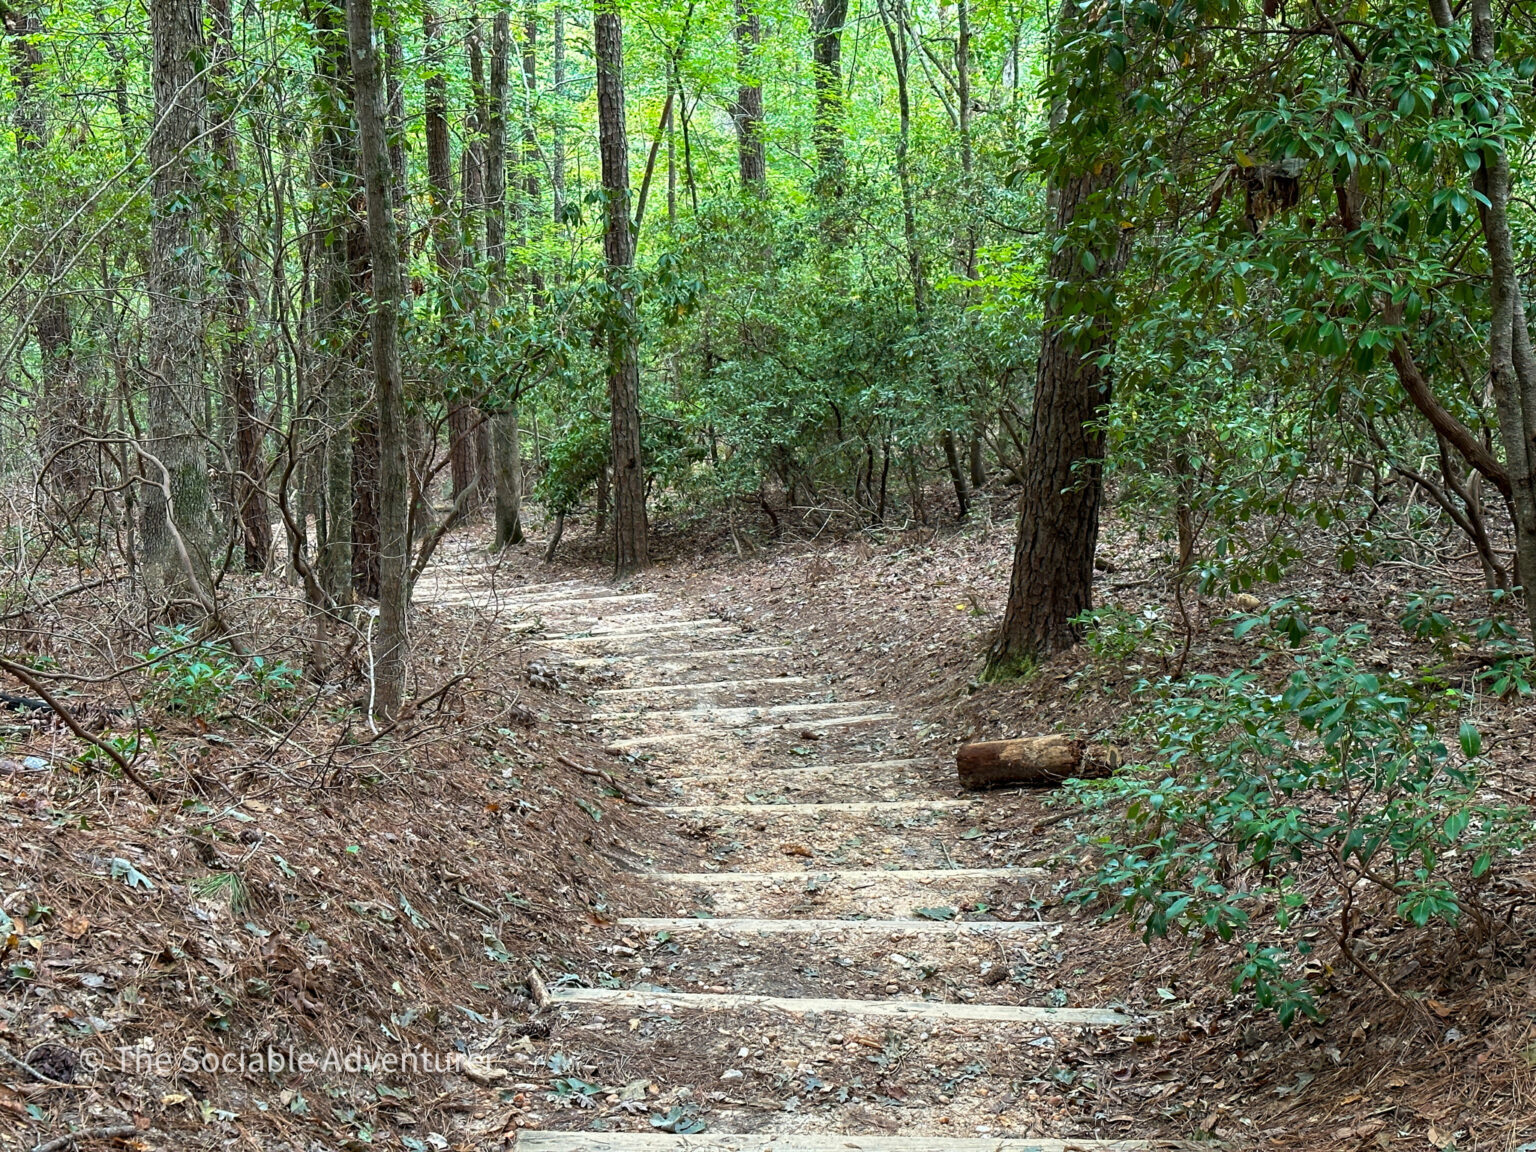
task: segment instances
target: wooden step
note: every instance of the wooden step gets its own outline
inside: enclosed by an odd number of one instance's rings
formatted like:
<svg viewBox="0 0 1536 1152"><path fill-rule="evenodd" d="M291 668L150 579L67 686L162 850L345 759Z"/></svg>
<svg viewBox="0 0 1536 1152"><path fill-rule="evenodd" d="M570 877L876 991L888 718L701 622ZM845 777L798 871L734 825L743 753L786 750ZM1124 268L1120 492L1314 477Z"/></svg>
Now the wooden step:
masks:
<svg viewBox="0 0 1536 1152"><path fill-rule="evenodd" d="M583 589L574 589L570 591L586 593L579 595L570 595L564 592L552 592L528 596L522 594L522 589L517 589L516 603L540 607L544 607L552 604L583 604L592 603L611 604L625 602L658 600L658 593L621 593L596 589L590 591Z"/></svg>
<svg viewBox="0 0 1536 1152"><path fill-rule="evenodd" d="M595 668L617 664L652 663L669 663L675 665L679 671L689 670L691 665L706 657L721 657L730 660L736 657L769 655L792 652L791 647L780 645L719 649L703 649L688 653L639 653L620 656L600 656L584 657L565 661L573 667L582 668Z"/></svg>
<svg viewBox="0 0 1536 1152"><path fill-rule="evenodd" d="M968 807L980 801L971 797L925 800L828 802L823 803L773 804L734 803L668 806L659 806L657 810L675 816L695 816L715 814L798 815L834 812L862 812L940 810Z"/></svg>
<svg viewBox="0 0 1536 1152"><path fill-rule="evenodd" d="M551 634L537 637L535 643L554 648L600 644L649 643L657 638L683 640L741 634L736 628L728 626L711 626L691 631L667 630L636 632L617 632L597 634ZM682 653L674 652L666 655L675 658Z"/></svg>
<svg viewBox="0 0 1536 1152"><path fill-rule="evenodd" d="M938 766L941 762L930 758L921 757L876 761L852 761L844 763L796 764L772 764L743 769L698 772L686 771L674 778L680 781L719 781L742 780L749 777L756 781L761 780L760 773L767 772L773 775L824 772L845 772L862 770L897 769L921 766Z"/></svg>
<svg viewBox="0 0 1536 1152"><path fill-rule="evenodd" d="M694 917L648 918L619 918L620 926L647 933L711 933L741 935L797 934L855 932L897 934L991 935L1022 932L1037 933L1051 926L1042 921L976 921L913 919L880 920L870 919L759 919L740 917L698 918Z"/></svg>
<svg viewBox="0 0 1536 1152"><path fill-rule="evenodd" d="M930 881L1025 880L1044 879L1050 872L1042 868L1004 868L911 869L901 870L814 870L750 872L734 871L691 873L644 873L644 878L654 882L684 886L719 887L748 886L755 884L807 882L813 880L832 883L876 883L887 881L922 883Z"/></svg>
<svg viewBox="0 0 1536 1152"><path fill-rule="evenodd" d="M547 638L553 640L592 639L598 638L639 637L655 635L665 635L721 627L720 622L712 618L697 619L656 620L638 623L631 627L607 627L596 625L590 628L577 629L567 632L547 634Z"/></svg>
<svg viewBox="0 0 1536 1152"><path fill-rule="evenodd" d="M592 696L625 696L664 692L701 691L710 691L751 686L782 684L801 684L811 682L807 676L789 676L769 677L690 683L666 683L646 686L602 689L591 692Z"/></svg>
<svg viewBox="0 0 1536 1152"><path fill-rule="evenodd" d="M784 724L764 724L751 727L730 727L702 728L684 732L655 733L613 741L604 750L614 753L647 745L709 740L723 735L736 734L763 735L784 728ZM806 726L817 730L838 727L847 727L891 721L901 719L896 713L875 713L846 717L818 718L806 721Z"/></svg>
<svg viewBox="0 0 1536 1152"><path fill-rule="evenodd" d="M831 1013L869 1017L969 1021L1079 1027L1116 1027L1134 1024L1134 1018L1115 1009L1064 1008L910 1000L853 1000L822 998L795 998L748 994L688 993L600 988L560 988L547 991L551 1004L575 1007L643 1009L664 1013L676 1010L725 1010L755 1008L795 1015Z"/></svg>
<svg viewBox="0 0 1536 1152"><path fill-rule="evenodd" d="M804 1133L779 1136L765 1133L742 1135L718 1134L675 1135L645 1132L543 1132L524 1129L517 1131L515 1147L523 1152L1135 1152L1155 1148L1193 1148L1197 1146L1175 1141L1107 1140L1084 1138L1058 1139L1038 1137L1025 1138L861 1135Z"/></svg>
<svg viewBox="0 0 1536 1152"><path fill-rule="evenodd" d="M864 702L846 702L834 701L770 705L741 705L715 706L670 710L635 710L623 712L594 714L591 719L597 722L649 719L699 720L714 724L731 724L737 722L746 722L768 716L782 716L827 711L850 711ZM871 706L877 708L890 708L887 703L870 701Z"/></svg>

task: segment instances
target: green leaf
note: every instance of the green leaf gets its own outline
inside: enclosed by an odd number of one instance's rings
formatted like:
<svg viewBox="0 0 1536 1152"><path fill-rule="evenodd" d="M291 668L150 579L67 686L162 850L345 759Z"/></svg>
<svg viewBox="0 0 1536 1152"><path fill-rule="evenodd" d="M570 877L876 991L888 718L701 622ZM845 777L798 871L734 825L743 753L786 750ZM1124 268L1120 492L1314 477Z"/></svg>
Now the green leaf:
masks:
<svg viewBox="0 0 1536 1152"><path fill-rule="evenodd" d="M1460 726L1459 735L1459 741L1463 754L1468 758L1474 758L1480 755L1482 747L1481 737L1477 728L1470 721L1463 721Z"/></svg>
<svg viewBox="0 0 1536 1152"><path fill-rule="evenodd" d="M146 876L137 870L131 862L124 858L116 857L110 861L110 873L112 878L122 880L131 888L142 888L146 890L154 890L155 886Z"/></svg>

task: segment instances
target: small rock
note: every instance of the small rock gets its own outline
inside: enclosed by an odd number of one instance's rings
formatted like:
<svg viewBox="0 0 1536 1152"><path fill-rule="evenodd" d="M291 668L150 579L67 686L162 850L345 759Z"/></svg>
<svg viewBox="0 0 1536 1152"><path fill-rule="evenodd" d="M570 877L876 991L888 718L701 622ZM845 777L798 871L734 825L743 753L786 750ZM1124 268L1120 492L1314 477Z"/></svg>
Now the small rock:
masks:
<svg viewBox="0 0 1536 1152"><path fill-rule="evenodd" d="M50 765L49 761L37 756L28 756L22 761L23 767L31 771L42 771L48 769Z"/></svg>
<svg viewBox="0 0 1536 1152"><path fill-rule="evenodd" d="M729 1081L743 1079L745 1074L741 1071L736 1069L727 1069L721 1076L721 1081Z"/></svg>

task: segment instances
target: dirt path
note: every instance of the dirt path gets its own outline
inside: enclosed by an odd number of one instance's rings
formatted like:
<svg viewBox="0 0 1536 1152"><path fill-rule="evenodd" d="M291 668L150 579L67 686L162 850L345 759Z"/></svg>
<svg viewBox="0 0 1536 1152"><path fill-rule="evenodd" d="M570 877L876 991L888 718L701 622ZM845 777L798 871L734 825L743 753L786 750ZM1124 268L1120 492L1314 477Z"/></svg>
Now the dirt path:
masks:
<svg viewBox="0 0 1536 1152"><path fill-rule="evenodd" d="M994 865L978 847L987 800L956 792L948 756L921 740L922 720L834 673L819 656L666 593L620 589L580 580L498 589L493 571L444 565L418 593L439 603L474 605L538 640L545 674L600 686L583 689L610 752L642 761L644 774L663 791L678 836L632 846L644 883L617 895L600 970L545 974L552 1041L513 1051L513 1074L527 1104L516 1146L526 1152L587 1152L693 1148L821 1152L837 1149L1026 1152L1150 1146L1124 1139L1140 1127L1113 1084L1114 1066L1149 1038L1150 1024L1113 1003L1076 1003L1053 974L1070 965L1078 920L1052 920L1042 871Z"/></svg>

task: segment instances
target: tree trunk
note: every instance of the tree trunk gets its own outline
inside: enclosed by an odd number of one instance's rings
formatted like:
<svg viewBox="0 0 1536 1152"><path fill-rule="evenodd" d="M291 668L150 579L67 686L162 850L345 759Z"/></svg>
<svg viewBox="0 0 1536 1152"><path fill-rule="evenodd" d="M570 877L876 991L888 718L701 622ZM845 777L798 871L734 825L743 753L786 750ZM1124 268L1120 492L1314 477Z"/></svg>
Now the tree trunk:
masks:
<svg viewBox="0 0 1536 1152"><path fill-rule="evenodd" d="M813 57L813 78L815 93L813 137L817 158L816 193L824 202L839 199L846 190L841 128L843 105L841 70L841 39L848 8L848 0L815 0L812 15ZM829 212L822 226L834 240L846 231L834 213Z"/></svg>
<svg viewBox="0 0 1536 1152"><path fill-rule="evenodd" d="M969 443L969 459L970 479L973 489L980 489L986 486L988 479L982 436L978 433L972 436Z"/></svg>
<svg viewBox="0 0 1536 1152"><path fill-rule="evenodd" d="M1089 744L1065 735L1053 734L1029 738L980 742L963 745L957 751L957 776L960 787L970 790L1017 784L1059 784L1071 778L1091 779L1108 777L1121 763L1120 751L1110 746Z"/></svg>
<svg viewBox="0 0 1536 1152"><path fill-rule="evenodd" d="M738 99L732 111L738 138L738 160L741 191L761 197L765 191L765 143L762 136L763 100L761 81L757 74L758 60L762 36L759 17L752 5L756 0L735 0L736 19L735 36L737 45L739 78Z"/></svg>
<svg viewBox="0 0 1536 1152"><path fill-rule="evenodd" d="M310 13L316 41L317 86L324 93L317 133L314 197L316 201L314 355L312 362L319 380L312 383L324 421L323 466L315 490L319 581L327 598L341 609L354 602L353 425L359 405L359 321L357 310L367 268L365 241L359 230L356 143L350 116L353 92L343 13L333 0L318 0Z"/></svg>
<svg viewBox="0 0 1536 1152"><path fill-rule="evenodd" d="M483 222L485 203L485 135L489 118L489 105L484 66L481 24L477 16L472 18L467 44L467 53L469 66L471 106L461 158L461 171L463 190L463 230L466 248L466 260L477 263L483 255Z"/></svg>
<svg viewBox="0 0 1536 1152"><path fill-rule="evenodd" d="M1126 244L1116 237L1108 250L1092 250L1094 272L1084 271L1084 246L1071 241L1079 211L1091 210L1090 200L1108 187L1112 174L1106 164L1096 170L1072 175L1049 192L1055 208L1054 233L1064 241L1055 246L1045 283L1046 302L1030 432L1023 469L1023 486L1009 595L1004 620L989 655L989 672L1000 673L1023 667L1074 644L1079 637L1072 619L1091 607L1093 566L1101 506L1103 434L1093 423L1110 398L1110 375L1100 362L1113 343L1101 319L1086 337L1064 329L1073 307L1062 298L1090 293L1095 279L1112 277L1124 261Z"/></svg>
<svg viewBox="0 0 1536 1152"><path fill-rule="evenodd" d="M147 435L143 443L142 475L146 478L141 530L145 576L159 594L192 593L205 603L211 523L208 473L201 424L208 407L203 373L205 340L202 304L206 285L194 205L200 202L200 168L207 117L203 73L206 56L201 0L151 0L149 7L153 53L152 75L155 119L149 142L149 160L153 171L149 283Z"/></svg>
<svg viewBox="0 0 1536 1152"><path fill-rule="evenodd" d="M550 172L554 222L561 223L564 215L565 175L565 149L564 110L569 105L565 89L565 46L563 9L557 5L553 14L552 43L552 82L556 113L553 117Z"/></svg>
<svg viewBox="0 0 1536 1152"><path fill-rule="evenodd" d="M243 536L245 568L255 573L265 569L271 545L270 513L267 502L262 427L259 414L258 381L254 366L250 312L251 284L246 271L246 257L238 199L239 175L238 139L235 120L240 104L232 72L233 24L230 0L213 0L211 7L214 56L215 123L210 137L222 169L224 204L218 223L219 246L224 280L222 306L225 334L221 384L235 414L235 469L232 494Z"/></svg>
<svg viewBox="0 0 1536 1152"><path fill-rule="evenodd" d="M448 97L441 20L430 8L422 19L426 46L427 75L425 83L424 122L428 183L432 215L431 230L439 295L445 301L456 298L459 261L460 226L454 218L452 202L453 173L448 120ZM447 418L451 498L455 500L476 483L475 418L473 407L460 398L449 397Z"/></svg>
<svg viewBox="0 0 1536 1152"><path fill-rule="evenodd" d="M38 418L39 448L48 471L47 480L65 495L77 500L88 494L87 454L79 442L83 434L83 399L74 376L73 324L67 294L58 290L62 251L50 251L41 265L44 281L41 298L33 308L33 323L40 353L42 384ZM0 6L5 33L11 38L12 74L15 102L13 121L20 173L30 180L46 179L45 170L34 154L40 153L49 141L48 106L35 86L43 56L32 38L44 31L40 18Z"/></svg>
<svg viewBox="0 0 1536 1152"><path fill-rule="evenodd" d="M374 707L386 718L397 716L404 691L408 647L407 616L409 541L405 408L398 338L403 300L400 253L392 202L392 179L384 121L385 98L373 28L372 0L348 0L348 30L355 87L355 111L368 208L367 216L373 291L371 329L379 453L380 596L374 667Z"/></svg>
<svg viewBox="0 0 1536 1152"><path fill-rule="evenodd" d="M1536 493L1536 351L1533 347L1521 286L1519 263L1510 223L1511 171L1508 151L1488 146L1473 177L1489 266L1490 318L1489 347L1489 379L1499 415L1500 436L1504 444L1515 535L1517 581L1523 585L1526 612L1532 636L1536 636ZM1487 69L1494 65L1499 35L1490 0L1471 0L1472 55ZM1449 4L1440 0L1430 5L1437 24L1444 30L1454 21Z"/></svg>
<svg viewBox="0 0 1536 1152"><path fill-rule="evenodd" d="M524 31L521 58L523 88L521 169L523 177L521 191L526 197L526 210L522 217L530 224L539 217L539 204L541 193L538 162L539 156L535 126L538 101L538 83L536 45L537 25L536 7L531 3L525 8ZM529 278L536 291L540 288L538 272L530 261L528 268ZM532 238L531 234L524 239L525 243Z"/></svg>
<svg viewBox="0 0 1536 1152"><path fill-rule="evenodd" d="M624 104L622 28L615 0L602 0L594 13L594 44L597 68L597 94L602 177L606 200L605 257L613 300L608 318L608 383L610 415L615 574L622 576L644 569L648 560L647 527L641 449L638 344L631 272L634 244L630 214L628 151Z"/></svg>
<svg viewBox="0 0 1536 1152"><path fill-rule="evenodd" d="M507 105L511 47L509 12L502 10L494 18L493 28L487 134L486 225L491 311L494 316L503 302L506 293L507 145ZM491 433L495 500L494 512L495 526L494 551L525 541L521 520L522 476L517 401L508 395L509 382L497 380L492 397Z"/></svg>

